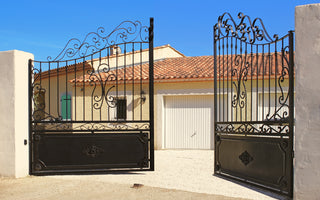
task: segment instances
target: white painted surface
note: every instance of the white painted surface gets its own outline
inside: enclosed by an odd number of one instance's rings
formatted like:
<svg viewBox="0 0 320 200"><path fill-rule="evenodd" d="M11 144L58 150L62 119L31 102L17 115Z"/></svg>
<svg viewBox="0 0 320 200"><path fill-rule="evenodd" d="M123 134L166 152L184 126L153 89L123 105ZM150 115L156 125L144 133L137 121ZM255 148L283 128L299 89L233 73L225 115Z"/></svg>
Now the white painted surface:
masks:
<svg viewBox="0 0 320 200"><path fill-rule="evenodd" d="M149 52L150 51L146 50L139 51L140 46L138 48L136 44L135 48L135 52L134 54L130 53L124 54L122 49L122 53L121 53L117 56L111 56L108 58L106 57L102 58L101 62L100 64L99 59L94 59L93 63L93 67L96 69L100 66L101 69L101 64L102 63L109 63L108 64L110 68L115 68L116 66L119 68L123 67L124 65L129 66L133 64L136 64L145 63L149 61ZM183 57L184 55L179 52L172 47L168 44L168 45L159 46L154 48L154 61L162 60L168 58ZM131 49L132 47L133 46L127 45L126 49ZM124 48L124 46L120 44L120 48Z"/></svg>
<svg viewBox="0 0 320 200"><path fill-rule="evenodd" d="M194 89L190 88L184 89L168 89L170 88L163 90L156 90L155 107L155 140L155 148L158 149L164 149L165 147L165 109L164 105L165 101L165 97L169 96L186 95L202 95L204 96L209 95L213 95L213 88L208 88Z"/></svg>
<svg viewBox="0 0 320 200"><path fill-rule="evenodd" d="M24 139L28 140L28 60L33 58L32 54L16 50L0 52L0 67L2 71L2 76L0 80L0 111L0 176L21 177L27 176L29 173L29 151L28 144L24 146Z"/></svg>
<svg viewBox="0 0 320 200"><path fill-rule="evenodd" d="M306 200L309 199L320 199L320 194L319 190L320 184L320 170L319 172L320 163L320 81L319 77L320 73L320 69L319 65L320 61L320 4L314 4L310 5L298 6L295 11L296 53L295 57L296 79L296 96L295 100L296 112L295 143L294 183L294 198Z"/></svg>
<svg viewBox="0 0 320 200"><path fill-rule="evenodd" d="M213 96L191 95L181 95L179 96L169 96L165 97L164 107L165 109L164 114L165 122L164 126L165 132L165 149L209 149L214 148L210 145L213 144L212 138L213 134Z"/></svg>

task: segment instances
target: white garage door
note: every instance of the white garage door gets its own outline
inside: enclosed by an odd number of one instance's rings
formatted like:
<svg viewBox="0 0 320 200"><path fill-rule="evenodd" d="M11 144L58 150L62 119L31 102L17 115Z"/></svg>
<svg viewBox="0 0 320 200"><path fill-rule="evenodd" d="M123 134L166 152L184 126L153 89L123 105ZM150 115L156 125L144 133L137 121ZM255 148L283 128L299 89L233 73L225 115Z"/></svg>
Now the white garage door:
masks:
<svg viewBox="0 0 320 200"><path fill-rule="evenodd" d="M214 122L213 119L214 99L212 95L203 95L187 96L183 95L181 96L171 96L165 97L164 127L165 135L165 148L170 149L213 149L213 126Z"/></svg>

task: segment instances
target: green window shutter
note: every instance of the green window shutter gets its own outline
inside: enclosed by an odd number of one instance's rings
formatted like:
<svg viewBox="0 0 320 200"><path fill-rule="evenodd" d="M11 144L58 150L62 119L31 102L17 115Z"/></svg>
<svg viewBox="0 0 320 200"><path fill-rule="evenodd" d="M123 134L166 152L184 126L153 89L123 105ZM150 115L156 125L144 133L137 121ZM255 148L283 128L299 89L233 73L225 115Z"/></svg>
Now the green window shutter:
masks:
<svg viewBox="0 0 320 200"><path fill-rule="evenodd" d="M61 113L62 119L66 120L67 119L71 119L71 96L69 95L63 95L61 98Z"/></svg>

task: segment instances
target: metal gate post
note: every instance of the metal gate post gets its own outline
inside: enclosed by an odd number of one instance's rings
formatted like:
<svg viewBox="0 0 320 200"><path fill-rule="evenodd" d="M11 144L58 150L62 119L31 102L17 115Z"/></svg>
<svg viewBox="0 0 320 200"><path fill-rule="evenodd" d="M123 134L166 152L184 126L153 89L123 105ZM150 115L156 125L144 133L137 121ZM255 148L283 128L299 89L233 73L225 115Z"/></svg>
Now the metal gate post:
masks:
<svg viewBox="0 0 320 200"><path fill-rule="evenodd" d="M153 57L154 59L153 50L153 45L154 31L153 33L154 19L152 18L150 18L149 37L149 109L150 129L150 168L153 172L154 168L154 82L153 63Z"/></svg>
<svg viewBox="0 0 320 200"><path fill-rule="evenodd" d="M32 96L33 91L32 82L32 67L33 69L32 61L33 60L29 59L28 64L28 94L29 98L28 99L28 125L29 123L28 132L28 136L29 156L29 173L31 176L32 172L32 164L33 160L32 151L32 122L31 124L32 118L32 100L33 94Z"/></svg>
<svg viewBox="0 0 320 200"><path fill-rule="evenodd" d="M217 135L216 131L217 113L217 53L216 37L216 32L217 30L215 26L213 28L214 33L213 37L214 35L214 143L215 147L214 156L214 173L216 174L217 169L218 171L217 162L217 157L218 155L216 146L217 144Z"/></svg>
<svg viewBox="0 0 320 200"><path fill-rule="evenodd" d="M290 170L292 175L291 174L289 185L290 183L289 193L290 197L293 197L293 165L294 151L293 147L294 129L294 35L293 31L289 31L289 128L290 136L289 147L292 153L291 160Z"/></svg>

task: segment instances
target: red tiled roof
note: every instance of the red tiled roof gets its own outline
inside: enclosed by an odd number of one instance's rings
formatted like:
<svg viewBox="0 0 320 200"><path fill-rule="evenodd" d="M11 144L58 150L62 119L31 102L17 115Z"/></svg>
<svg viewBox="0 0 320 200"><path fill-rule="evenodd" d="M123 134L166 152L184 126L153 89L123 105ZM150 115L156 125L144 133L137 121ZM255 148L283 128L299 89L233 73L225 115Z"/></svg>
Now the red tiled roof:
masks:
<svg viewBox="0 0 320 200"><path fill-rule="evenodd" d="M58 68L53 69L41 72L42 73L35 73L35 76L41 76L41 79L49 78L49 76L52 77L58 76L65 75L68 73L72 73L81 71L86 70L92 69L92 66L86 61L84 62L83 62L66 66L65 66Z"/></svg>
<svg viewBox="0 0 320 200"><path fill-rule="evenodd" d="M181 80L196 81L212 79L214 75L213 70L213 56L199 56L197 57L187 57L169 58L154 62L154 80L159 82L167 80ZM258 56L254 55L253 56L249 55L246 56L247 60L240 60L245 58L245 55L231 56L218 56L217 61L219 65L220 62L220 68L216 69L221 73L218 73L218 78L228 75L230 78L232 73L235 69L240 70L242 64L242 69L246 66L248 70L248 78L257 78L257 71L258 73L258 78L263 76L276 75L274 74L281 75L282 61L286 67L287 65L284 58L282 59L281 55L269 54L271 55L263 54L258 54ZM117 74L118 78L118 81L131 80L147 80L149 76L149 63L120 69L107 72L101 72L97 75L91 76L89 75L81 76L76 79L70 80L71 83L78 83L94 81L104 80L114 81ZM227 69L227 62L229 67ZM236 76L232 77L236 79ZM257 65L257 60L258 62L258 68Z"/></svg>

